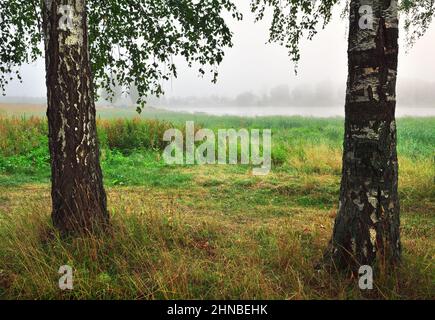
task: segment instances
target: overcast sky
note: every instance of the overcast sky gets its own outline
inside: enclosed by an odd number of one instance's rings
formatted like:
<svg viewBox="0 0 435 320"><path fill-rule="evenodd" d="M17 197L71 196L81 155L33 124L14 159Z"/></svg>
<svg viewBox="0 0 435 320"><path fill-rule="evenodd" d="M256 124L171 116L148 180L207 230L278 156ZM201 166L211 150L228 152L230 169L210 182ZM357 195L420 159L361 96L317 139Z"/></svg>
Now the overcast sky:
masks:
<svg viewBox="0 0 435 320"><path fill-rule="evenodd" d="M347 48L346 37L347 21L341 20L337 13L331 24L317 35L313 41L304 41L301 47L302 56L297 77L294 73L292 64L285 48L272 44L266 44L268 37L268 20L258 23L253 23L253 16L248 9L248 1L238 1L244 5L239 5L240 10L244 13L244 20L240 22L231 21L230 26L234 33L234 47L226 50L226 55L222 64L219 69L219 75L218 84L212 84L209 78L200 78L196 69L189 69L181 59L176 60L179 68L179 77L168 82L165 86L167 96L207 96L213 94L232 97L247 90L260 95L279 85L287 84L290 89L296 86L329 83L344 93L347 69L347 59L346 52ZM419 40L409 53L405 53L404 33L401 34L401 48L399 64L399 82L412 79L434 82L435 68L435 29L433 25L425 36ZM40 61L31 65L22 66L24 83L13 82L8 88L7 95L12 96L41 97L45 96L44 62Z"/></svg>

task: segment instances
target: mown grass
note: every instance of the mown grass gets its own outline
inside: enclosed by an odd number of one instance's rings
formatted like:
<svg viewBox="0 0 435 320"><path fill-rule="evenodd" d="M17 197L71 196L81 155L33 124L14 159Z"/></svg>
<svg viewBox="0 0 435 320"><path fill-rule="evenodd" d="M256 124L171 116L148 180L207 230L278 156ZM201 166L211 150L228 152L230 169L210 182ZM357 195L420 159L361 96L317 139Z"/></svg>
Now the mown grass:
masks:
<svg viewBox="0 0 435 320"><path fill-rule="evenodd" d="M375 270L375 289L366 293L358 289L358 280L346 274L332 274L314 269L330 237L337 204L341 164L342 119L316 119L276 117L254 118L195 116L195 122L199 127L222 128L273 128L273 166L271 174L265 177L252 176L251 166L169 166L164 164L161 157L163 131L170 125L183 129L187 114L173 114L165 119L133 120L99 120L98 126L102 149L102 161L113 227L109 234L62 239L51 224L48 156L45 121L41 119L2 118L0 125L0 297L6 299L90 299L176 299L236 299L435 299L434 241L435 219L434 155L435 119L399 119L400 194L402 201L402 235L404 258L401 267L394 271ZM63 292L58 289L58 268L66 263L74 268L74 291Z"/></svg>

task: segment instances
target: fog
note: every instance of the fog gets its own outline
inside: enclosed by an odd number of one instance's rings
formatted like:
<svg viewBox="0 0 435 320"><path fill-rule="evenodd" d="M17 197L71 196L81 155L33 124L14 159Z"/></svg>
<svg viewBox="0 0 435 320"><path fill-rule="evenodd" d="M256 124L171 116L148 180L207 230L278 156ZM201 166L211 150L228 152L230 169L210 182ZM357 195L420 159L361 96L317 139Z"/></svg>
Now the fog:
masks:
<svg viewBox="0 0 435 320"><path fill-rule="evenodd" d="M285 48L272 44L267 44L270 15L263 22L254 23L253 15L248 12L248 1L239 1L239 8L244 14L244 20L240 22L229 20L230 27L234 33L234 47L226 49L224 61L219 68L218 84L211 84L211 78L198 76L197 68L190 69L181 58L175 57L179 76L164 83L165 95L162 99L149 98L150 105L177 110L200 111L222 114L297 114L317 113L318 116L343 115L347 72L347 46L346 37L347 21L341 20L337 11L334 20L311 41L304 41L301 45L301 59L297 75ZM398 114L435 115L435 28L433 25L407 54L403 30L401 34L401 48L399 60L398 95ZM42 60L22 67L23 83L15 81L9 85L6 93L10 100L43 101L45 94L44 64ZM128 99L123 98L113 105L120 106L128 104ZM0 101L7 101L3 97Z"/></svg>

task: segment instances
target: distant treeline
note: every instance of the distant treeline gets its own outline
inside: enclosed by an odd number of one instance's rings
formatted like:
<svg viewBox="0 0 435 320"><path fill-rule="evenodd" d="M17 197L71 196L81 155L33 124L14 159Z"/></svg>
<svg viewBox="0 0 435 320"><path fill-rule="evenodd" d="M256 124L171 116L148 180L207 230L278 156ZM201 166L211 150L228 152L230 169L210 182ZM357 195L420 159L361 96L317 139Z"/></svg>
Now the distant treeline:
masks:
<svg viewBox="0 0 435 320"><path fill-rule="evenodd" d="M163 96L158 98L154 97L147 98L148 105L157 107L162 106L166 107L175 106L213 107L226 106L236 106L243 107L264 106L279 107L284 106L307 107L327 107L336 106L344 104L345 98L345 86L339 86L330 82L321 82L316 84L312 84L298 85L291 88L287 85L281 85L274 87L264 94L258 94L251 91L242 92L233 97L216 95L204 96L186 96L182 97L178 96L172 97ZM417 106L422 107L435 107L435 82L430 82L418 80L407 80L399 81L397 92L399 104L409 107ZM134 88L128 93L120 87L114 88L115 96L113 100L109 101L107 93L102 92L97 103L100 105L111 105L117 107L124 107L134 105L137 98L137 94ZM0 103L39 104L46 104L46 99L42 97L0 97Z"/></svg>
<svg viewBox="0 0 435 320"><path fill-rule="evenodd" d="M330 107L344 104L345 98L345 86L340 87L336 86L332 83L323 82L315 85L299 85L293 88L286 85L282 85L274 87L265 94L259 95L250 91L243 92L233 97L229 97L213 95L206 97L198 97L194 96L184 97L173 97L169 98L163 97L159 99L150 99L151 105L158 106L199 106L203 107L232 106L248 107L257 106L272 106L319 107ZM397 92L399 104L409 107L417 106L422 107L435 107L435 83L420 81L405 80L399 82Z"/></svg>

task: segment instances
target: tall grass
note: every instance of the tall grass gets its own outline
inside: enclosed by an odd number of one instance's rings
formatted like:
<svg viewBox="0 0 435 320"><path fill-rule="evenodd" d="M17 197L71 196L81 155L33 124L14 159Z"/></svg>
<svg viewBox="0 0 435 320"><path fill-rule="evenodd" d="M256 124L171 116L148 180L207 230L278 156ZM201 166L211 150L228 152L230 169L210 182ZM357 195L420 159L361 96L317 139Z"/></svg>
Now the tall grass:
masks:
<svg viewBox="0 0 435 320"><path fill-rule="evenodd" d="M217 116L191 115L174 113L166 119L143 119L139 118L125 119L97 119L97 126L101 147L126 153L136 150L161 150L167 143L163 141L163 133L170 128L176 128L185 133L185 121L195 121L195 128L209 128L213 130L234 128L239 129L243 128L272 129L275 157L278 163L283 162L283 155L290 151L302 155L305 146L315 146L323 145L331 149L340 149L343 141L343 119L339 118L322 119L295 117L269 117L249 118L225 116L221 117ZM27 118L23 117L0 117L0 155L4 157L20 155L25 155L37 148L47 148L47 139L48 127L45 119L34 117ZM398 151L400 155L412 158L427 158L434 155L435 124L435 118L400 118L398 122Z"/></svg>
<svg viewBox="0 0 435 320"><path fill-rule="evenodd" d="M18 155L24 155L45 144L47 141L46 137L48 132L47 122L43 119L35 117L26 118L24 117L15 117L11 118L5 117L0 117L0 155L4 157Z"/></svg>
<svg viewBox="0 0 435 320"><path fill-rule="evenodd" d="M97 124L99 136L102 146L113 150L114 149L126 152L130 152L137 149L154 150L161 150L166 144L163 140L164 131L173 127L171 123L165 121L149 120L141 120L136 118L135 119L97 120Z"/></svg>
<svg viewBox="0 0 435 320"><path fill-rule="evenodd" d="M343 119L338 118L326 119L319 119L296 117L268 117L254 118L206 116L201 114L193 115L191 119L185 114L170 114L167 119L98 119L97 125L103 164L106 180L110 184L141 184L131 169L135 168L144 175L144 163L152 163L147 170L154 168L162 168L161 152L168 142L163 141L163 133L170 128L176 128L185 133L185 120L195 120L195 128L212 128L216 133L218 129L247 128L272 129L272 163L275 170L281 170L290 173L321 173L338 174L340 170L343 134ZM34 117L26 118L12 118L0 117L0 182L12 184L24 182L46 181L49 177L49 158L46 120ZM430 165L434 156L435 126L435 118L404 118L398 120L398 154L402 161L426 161ZM1 173L9 175L1 177Z"/></svg>

